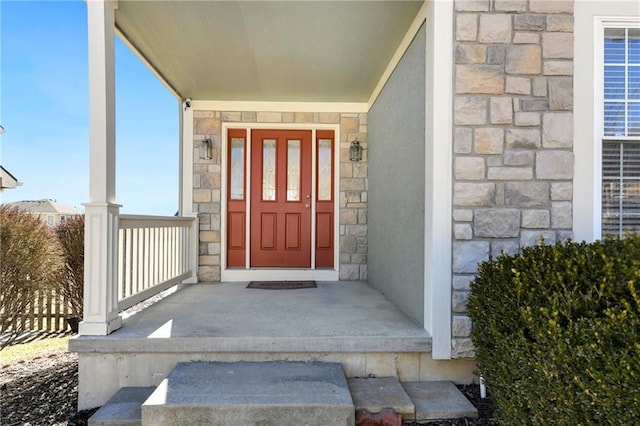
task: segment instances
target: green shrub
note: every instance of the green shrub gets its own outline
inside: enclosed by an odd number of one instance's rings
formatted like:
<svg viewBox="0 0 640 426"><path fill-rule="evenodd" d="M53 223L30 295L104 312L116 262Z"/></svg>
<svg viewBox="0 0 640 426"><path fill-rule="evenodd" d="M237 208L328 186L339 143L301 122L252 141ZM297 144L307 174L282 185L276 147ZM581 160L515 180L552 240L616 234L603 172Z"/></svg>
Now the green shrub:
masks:
<svg viewBox="0 0 640 426"><path fill-rule="evenodd" d="M472 338L476 351L478 373L483 376L498 409L498 419L501 424L556 425L623 425L640 424L640 273L640 236L631 236L624 240L609 240L589 244L569 242L523 249L521 255L500 257L480 265L478 276L472 284L468 308L474 323Z"/></svg>
<svg viewBox="0 0 640 426"><path fill-rule="evenodd" d="M63 264L61 250L54 234L44 223L37 218L19 209L1 206L0 211L0 334L3 338L0 342L0 349L9 344L23 331L28 328L27 317L34 303L36 291L54 288L58 283Z"/></svg>
<svg viewBox="0 0 640 426"><path fill-rule="evenodd" d="M68 219L57 226L55 230L63 252L65 266L62 273L62 277L59 292L69 302L72 314L78 321L82 319L83 314L84 270L84 216L75 216Z"/></svg>

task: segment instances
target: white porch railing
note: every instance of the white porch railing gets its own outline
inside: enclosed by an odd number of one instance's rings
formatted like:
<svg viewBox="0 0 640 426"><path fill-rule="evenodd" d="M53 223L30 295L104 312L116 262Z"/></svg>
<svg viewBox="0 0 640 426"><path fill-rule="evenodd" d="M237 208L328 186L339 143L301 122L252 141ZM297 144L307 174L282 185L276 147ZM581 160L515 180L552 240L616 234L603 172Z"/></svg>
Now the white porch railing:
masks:
<svg viewBox="0 0 640 426"><path fill-rule="evenodd" d="M122 311L176 284L195 276L195 270L197 251L197 219L188 217L165 217L130 215L119 215L118 253L118 310Z"/></svg>

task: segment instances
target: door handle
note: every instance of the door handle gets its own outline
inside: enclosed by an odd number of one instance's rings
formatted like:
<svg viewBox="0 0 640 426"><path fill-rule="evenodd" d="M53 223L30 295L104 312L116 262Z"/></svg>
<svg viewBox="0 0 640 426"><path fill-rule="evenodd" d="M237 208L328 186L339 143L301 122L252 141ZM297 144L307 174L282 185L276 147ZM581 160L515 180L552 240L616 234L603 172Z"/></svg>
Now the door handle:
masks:
<svg viewBox="0 0 640 426"><path fill-rule="evenodd" d="M306 199L310 199L311 197L311 195L310 194L306 194L305 197Z"/></svg>
<svg viewBox="0 0 640 426"><path fill-rule="evenodd" d="M310 204L308 203L306 203L305 206L305 208L310 208Z"/></svg>

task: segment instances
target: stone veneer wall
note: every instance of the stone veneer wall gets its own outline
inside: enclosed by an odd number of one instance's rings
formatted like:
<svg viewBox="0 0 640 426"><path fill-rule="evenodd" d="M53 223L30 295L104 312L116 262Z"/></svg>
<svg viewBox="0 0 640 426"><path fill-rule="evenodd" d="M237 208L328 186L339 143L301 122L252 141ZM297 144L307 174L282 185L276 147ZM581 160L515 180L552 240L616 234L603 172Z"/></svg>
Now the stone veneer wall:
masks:
<svg viewBox="0 0 640 426"><path fill-rule="evenodd" d="M472 357L474 353L470 338L472 323L466 312L469 285L477 271L477 264L501 253L516 253L522 247L539 243L541 236L547 244L572 236L573 122L573 1L522 0L516 1L497 0L459 1L455 3L455 59L453 225L452 340L453 358Z"/></svg>
<svg viewBox="0 0 640 426"><path fill-rule="evenodd" d="M339 215L340 225L339 232L340 240L336 247L340 252L340 280L367 280L367 172L367 114L347 113L242 112L210 111L201 111L195 110L194 117L193 211L198 214L200 224L199 265L198 277L200 281L216 282L221 280L221 214L221 164L222 124L226 122L241 123L251 123L254 128L259 128L260 123L281 123L286 129L286 123L323 124L340 124L340 135L336 135L336 142L340 149ZM349 150L350 142L357 138L363 147L363 161L353 164L349 159ZM211 138L213 143L213 155L211 160L200 159L199 150L202 140L206 137Z"/></svg>

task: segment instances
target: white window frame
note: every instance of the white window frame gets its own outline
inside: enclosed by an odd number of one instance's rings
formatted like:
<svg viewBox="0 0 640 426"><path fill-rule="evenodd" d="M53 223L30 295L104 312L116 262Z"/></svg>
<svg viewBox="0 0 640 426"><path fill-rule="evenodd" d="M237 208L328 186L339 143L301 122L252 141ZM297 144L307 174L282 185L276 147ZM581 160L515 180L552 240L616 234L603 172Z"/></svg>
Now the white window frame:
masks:
<svg viewBox="0 0 640 426"><path fill-rule="evenodd" d="M635 1L600 1L598 2L581 2L575 7L574 58L574 150L575 158L574 193L574 238L578 241L592 241L602 238L602 147L604 120L604 28L619 28L640 27L639 9ZM616 13L605 17L604 13ZM587 48L590 39L592 49ZM584 125L589 122L593 122L593 126Z"/></svg>

